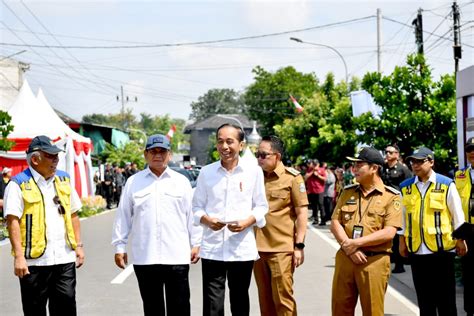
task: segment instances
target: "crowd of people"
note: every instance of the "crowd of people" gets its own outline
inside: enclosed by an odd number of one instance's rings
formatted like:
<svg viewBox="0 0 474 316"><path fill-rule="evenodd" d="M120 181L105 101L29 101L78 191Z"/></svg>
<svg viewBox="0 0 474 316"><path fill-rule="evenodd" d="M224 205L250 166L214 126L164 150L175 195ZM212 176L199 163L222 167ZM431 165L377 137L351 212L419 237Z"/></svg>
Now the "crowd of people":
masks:
<svg viewBox="0 0 474 316"><path fill-rule="evenodd" d="M115 164L106 163L104 169L103 176L99 170L95 173L94 177L94 181L96 188L95 194L104 197L107 203L107 208L111 209L119 203L123 188L126 182L130 177L138 172L137 164L133 163L127 162L124 167L120 167L119 165Z"/></svg>
<svg viewBox="0 0 474 316"><path fill-rule="evenodd" d="M434 172L435 152L422 146L405 159L410 168L400 161L398 146L392 145L385 147L385 159L376 148L364 147L342 168L328 166L312 158L300 171L283 164L284 144L277 136L264 136L255 154L259 165L240 159L245 134L238 125L225 124L216 129L216 146L220 159L202 168L194 192L188 179L167 166L171 158L171 143L165 135L158 134L148 137L144 152L147 168L140 171L128 171L108 165L100 182L100 190L112 203L119 201L113 226L112 244L115 249L114 263L122 269L132 263L137 279L145 315L190 315L189 266L201 260L203 315L223 315L227 284L232 315L250 315L249 288L253 272L257 287L261 315L297 315L297 303L293 291L294 271L305 262L305 239L308 220L308 209L312 209L313 223L326 226L330 220L330 229L340 246L336 255L332 289L332 315L353 315L359 298L364 315L384 315L384 299L390 275L390 254L398 249L400 262L394 269L402 269L405 258L409 259L421 315L456 315L454 264L455 255L462 257L465 312L472 316L474 311L473 270L474 265L472 224L474 220L474 138L468 139L465 148L470 166L456 172L453 179ZM19 277L24 315L45 315L48 307L50 315L76 315L75 285L76 271L85 261L78 213L81 203L66 173L56 169L60 150L45 135L33 138L27 152L28 169L10 179L5 191L4 206L14 258L14 274ZM119 199L112 196L117 192L123 196ZM128 248L133 254L129 263Z"/></svg>

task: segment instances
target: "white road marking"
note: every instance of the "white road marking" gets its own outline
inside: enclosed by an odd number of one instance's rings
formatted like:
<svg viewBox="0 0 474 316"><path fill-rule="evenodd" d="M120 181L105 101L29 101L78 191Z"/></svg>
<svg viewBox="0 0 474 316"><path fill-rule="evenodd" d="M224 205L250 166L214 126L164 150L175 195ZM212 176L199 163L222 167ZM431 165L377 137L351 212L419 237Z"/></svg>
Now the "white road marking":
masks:
<svg viewBox="0 0 474 316"><path fill-rule="evenodd" d="M415 314L417 315L419 314L419 310L418 306L413 303L400 293L400 292L388 285L388 289L387 292L404 305ZM340 246L335 240L327 236L327 235L315 228L310 224L308 224L308 228L318 236L325 241L334 248L334 249L339 250Z"/></svg>
<svg viewBox="0 0 474 316"><path fill-rule="evenodd" d="M134 272L133 267L133 265L128 265L125 269L114 278L111 282L111 284L121 284Z"/></svg>

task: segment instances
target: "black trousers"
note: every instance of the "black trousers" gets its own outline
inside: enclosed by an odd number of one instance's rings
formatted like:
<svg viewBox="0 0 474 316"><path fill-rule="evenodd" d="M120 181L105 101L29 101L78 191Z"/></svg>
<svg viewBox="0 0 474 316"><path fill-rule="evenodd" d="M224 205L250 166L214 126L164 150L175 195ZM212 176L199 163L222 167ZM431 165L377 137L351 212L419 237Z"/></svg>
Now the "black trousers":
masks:
<svg viewBox="0 0 474 316"><path fill-rule="evenodd" d="M154 265L134 265L134 269L138 282L139 288L143 303L144 313L145 316L158 315L170 315L185 316L190 315L190 299L189 276L189 265L165 265L158 264ZM165 295L166 297L166 309L165 306Z"/></svg>
<svg viewBox="0 0 474 316"><path fill-rule="evenodd" d="M324 197L324 221L329 221L331 218L334 206L333 204L334 199L333 197L325 196Z"/></svg>
<svg viewBox="0 0 474 316"><path fill-rule="evenodd" d="M310 193L312 194L308 194L308 198L310 206L312 210L312 215L315 221L319 220L317 215L319 211L320 213L320 218L322 222L325 219L326 215L324 211L324 201L323 203L324 197L324 193L320 193L316 194L317 193Z"/></svg>
<svg viewBox="0 0 474 316"><path fill-rule="evenodd" d="M466 313L474 313L474 238L466 240L468 251L465 256L461 258L462 269L462 273L464 288L464 309Z"/></svg>
<svg viewBox="0 0 474 316"><path fill-rule="evenodd" d="M420 309L420 316L448 316L457 315L456 306L455 280L454 267L454 260L455 254L450 252L440 252L436 253L423 255L410 255L411 262L412 274L418 301L418 305Z"/></svg>
<svg viewBox="0 0 474 316"><path fill-rule="evenodd" d="M21 291L21 295L23 310L25 316L46 316L46 306L48 302L49 316L74 316L77 314L76 309L75 291L76 283L76 273L75 262L72 263L48 266L28 266L30 274L23 277L19 278Z"/></svg>
<svg viewBox="0 0 474 316"><path fill-rule="evenodd" d="M224 315L225 283L227 278L228 282L230 305L232 315L237 316L248 316L250 311L250 305L248 291L250 284L254 261L246 261L228 262L205 259L202 259L203 293L203 316L220 316Z"/></svg>

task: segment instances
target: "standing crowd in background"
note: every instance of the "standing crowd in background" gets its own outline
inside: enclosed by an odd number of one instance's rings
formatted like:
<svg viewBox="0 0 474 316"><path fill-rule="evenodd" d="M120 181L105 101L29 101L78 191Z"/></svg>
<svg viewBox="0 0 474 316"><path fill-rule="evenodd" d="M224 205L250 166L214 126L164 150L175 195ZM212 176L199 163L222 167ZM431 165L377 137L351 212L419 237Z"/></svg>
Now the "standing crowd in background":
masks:
<svg viewBox="0 0 474 316"><path fill-rule="evenodd" d="M258 164L243 160L244 132L238 125L225 124L216 129L216 144L219 160L202 168L194 192L189 179L168 166L172 155L170 140L163 134L149 136L143 154L148 166L140 172L134 163L127 163L124 168L106 163L103 174L96 174L97 193L106 197L108 209L118 205L113 226L112 243L115 249L114 262L123 270L131 260L136 275L145 315L191 315L189 268L201 259L203 315L223 315L226 290L228 288L231 313L237 315L250 315L249 286L253 275L256 281L261 315L297 315L297 300L293 291L294 273L305 261L305 245L308 217L317 226L328 225L340 247L336 254L331 297L332 316L353 315L359 299L363 315L383 315L385 295L391 273L404 273L404 263L410 266L421 316L442 315L457 315L455 284L455 255L461 257L466 316L474 316L473 248L474 244L474 137L467 140L465 147L469 166L454 173L454 180L435 171L435 153L425 146L416 149L402 162L399 149L395 144L387 145L384 156L374 147L364 147L341 168L311 158L297 169L283 164L285 153L283 142L276 136L264 136L255 154ZM76 315L76 269L82 266L85 258L78 215L81 203L67 173L56 169L61 151L47 136L33 138L27 152L29 168L11 178L11 169L4 167L0 190L12 248L14 274L19 278L24 315L56 315ZM134 253L129 259L127 247Z"/></svg>

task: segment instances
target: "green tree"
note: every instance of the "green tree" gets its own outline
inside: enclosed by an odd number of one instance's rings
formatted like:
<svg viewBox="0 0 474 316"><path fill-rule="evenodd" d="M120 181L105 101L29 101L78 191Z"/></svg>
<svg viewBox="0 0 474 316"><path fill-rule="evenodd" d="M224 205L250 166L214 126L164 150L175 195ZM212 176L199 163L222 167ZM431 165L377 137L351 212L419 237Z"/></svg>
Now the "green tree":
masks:
<svg viewBox="0 0 474 316"><path fill-rule="evenodd" d="M294 106L290 100L290 94L299 100L313 95L318 89L318 82L315 74L303 74L291 66L279 69L274 73L269 72L258 66L251 71L255 74L255 82L250 85L246 90L244 96L246 111L249 114L250 118L258 121L261 127L261 134L275 133L273 127L278 124L282 124L285 119L289 118L293 118L297 115Z"/></svg>
<svg viewBox="0 0 474 316"><path fill-rule="evenodd" d="M280 136L285 143L286 151L289 158L293 161L297 161L299 156L304 156L310 158L317 158L320 160L338 164L340 165L344 162L347 155L352 155L357 141L352 122L352 114L351 107L347 93L347 85L344 83L335 84L333 73L329 73L326 78L325 82L321 85L321 89L309 98L302 100L304 103L304 111L295 117L285 119L283 123L275 126L276 133ZM353 88L357 88L356 84Z"/></svg>
<svg viewBox="0 0 474 316"><path fill-rule="evenodd" d="M132 113L132 108L127 108L124 113L112 114L104 115L106 114L99 114L95 113L82 116L82 122L86 123L104 125L117 128L119 129L126 130L133 127L137 125L136 117Z"/></svg>
<svg viewBox="0 0 474 316"><path fill-rule="evenodd" d="M155 134L162 134L166 135L172 126L174 125L176 126L176 130L171 141L172 148L173 152L177 152L178 144L184 142L188 142L189 136L184 134L183 132L185 124L185 120L181 119L174 119L169 117L169 115L159 116L152 116L146 113L140 113L141 118L137 125L137 128L144 131L144 133L148 136Z"/></svg>
<svg viewBox="0 0 474 316"><path fill-rule="evenodd" d="M10 124L12 118L11 117L7 112L1 111L0 112L0 130L2 137L0 140L0 151L6 151L11 149L15 144L14 142L7 139L7 136L14 130L14 126Z"/></svg>
<svg viewBox="0 0 474 316"><path fill-rule="evenodd" d="M136 162L139 169L143 169L145 164L144 156L143 155L144 145L136 141L130 141L120 148L117 148L112 145L107 143L105 150L101 154L101 159L107 163L116 164L124 167L126 162Z"/></svg>
<svg viewBox="0 0 474 316"><path fill-rule="evenodd" d="M197 101L191 103L192 111L189 118L198 121L202 120L215 114L240 114L244 113L243 101L239 93L231 89L210 89L207 93L199 97Z"/></svg>
<svg viewBox="0 0 474 316"><path fill-rule="evenodd" d="M434 150L438 170L444 172L453 166L456 160L456 125L455 84L454 77L450 75L443 75L437 83L432 80L431 71L423 55L408 55L407 60L407 65L402 67L396 67L390 75L384 76L378 73L367 73L362 80L362 87L372 95L375 102L383 109L379 117L368 113L354 119L357 129L361 131L359 139L362 143L371 144L378 148L383 148L388 144L397 143L401 150L401 154L409 154L416 148L423 145Z"/></svg>

